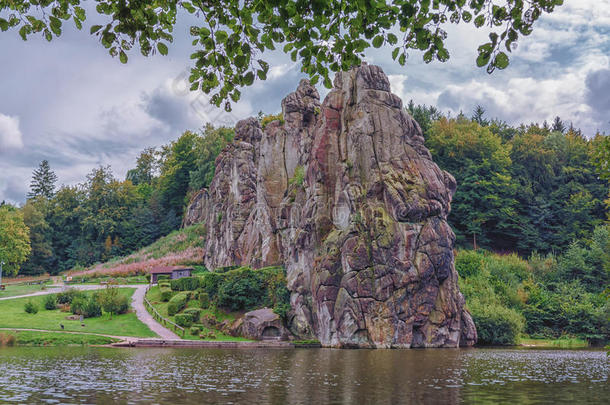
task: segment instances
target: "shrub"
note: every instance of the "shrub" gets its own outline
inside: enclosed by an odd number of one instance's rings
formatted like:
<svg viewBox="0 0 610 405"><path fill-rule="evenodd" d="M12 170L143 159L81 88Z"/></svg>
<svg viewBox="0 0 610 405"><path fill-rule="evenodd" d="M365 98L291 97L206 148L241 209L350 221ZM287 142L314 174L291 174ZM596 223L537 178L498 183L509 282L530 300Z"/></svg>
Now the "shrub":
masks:
<svg viewBox="0 0 610 405"><path fill-rule="evenodd" d="M185 293L178 293L172 297L169 301L168 308L168 315L171 316L175 315L185 307L188 300L188 295Z"/></svg>
<svg viewBox="0 0 610 405"><path fill-rule="evenodd" d="M157 282L160 283L162 281L168 281L170 280L170 276L166 275L159 275L157 278Z"/></svg>
<svg viewBox="0 0 610 405"><path fill-rule="evenodd" d="M174 294L174 292L169 288L161 288L160 290L161 300L162 302L166 302L170 301L170 300Z"/></svg>
<svg viewBox="0 0 610 405"><path fill-rule="evenodd" d="M25 312L30 314L34 314L38 313L38 306L35 304L30 300L25 303L24 308Z"/></svg>
<svg viewBox="0 0 610 405"><path fill-rule="evenodd" d="M197 326L192 326L190 329L190 334L194 336L198 336L200 334L201 330L202 329Z"/></svg>
<svg viewBox="0 0 610 405"><path fill-rule="evenodd" d="M171 280L171 289L175 291L192 291L198 289L200 286L200 277L184 277L179 279Z"/></svg>
<svg viewBox="0 0 610 405"><path fill-rule="evenodd" d="M189 314L181 313L183 314L176 314L174 319L176 324L183 327L189 327L192 325L193 321L192 316Z"/></svg>
<svg viewBox="0 0 610 405"><path fill-rule="evenodd" d="M105 312L109 313L112 318L112 314L122 314L126 313L129 309L129 301L127 296L121 294L118 288L114 287L108 287L97 295L97 300Z"/></svg>
<svg viewBox="0 0 610 405"><path fill-rule="evenodd" d="M262 300L265 295L265 291L260 281L253 270L247 269L240 269L229 273L226 281L219 286L217 295L218 305L231 311L246 310L254 307Z"/></svg>
<svg viewBox="0 0 610 405"><path fill-rule="evenodd" d="M470 307L472 316L477 329L478 337L478 343L485 345L512 345L517 343L518 339L524 328L524 317L515 310L499 305L482 305L475 301Z"/></svg>
<svg viewBox="0 0 610 405"><path fill-rule="evenodd" d="M208 293L204 291L200 291L199 293L199 297L198 297L200 305L201 308L206 309L209 307L210 302Z"/></svg>
<svg viewBox="0 0 610 405"><path fill-rule="evenodd" d="M165 281L158 283L159 288L171 288L171 283L168 281Z"/></svg>
<svg viewBox="0 0 610 405"><path fill-rule="evenodd" d="M475 251L466 250L462 250L457 253L455 260L455 266L458 273L461 277L471 277L475 276L479 274L483 265L483 256Z"/></svg>
<svg viewBox="0 0 610 405"><path fill-rule="evenodd" d="M188 308L184 310L183 313L186 314L190 315L192 318L193 322L198 322L199 319L201 314L201 309L197 308Z"/></svg>
<svg viewBox="0 0 610 405"><path fill-rule="evenodd" d="M57 307L57 299L55 295L51 294L44 297L44 306L46 310L55 310Z"/></svg>
<svg viewBox="0 0 610 405"><path fill-rule="evenodd" d="M92 296L88 298L86 297L77 297L72 301L71 308L71 313L81 315L85 318L100 317L102 314L102 308L98 301L96 296Z"/></svg>
<svg viewBox="0 0 610 405"><path fill-rule="evenodd" d="M75 289L71 288L64 292L61 292L57 294L57 303L60 304L71 304L74 298L79 297L84 297L84 293Z"/></svg>

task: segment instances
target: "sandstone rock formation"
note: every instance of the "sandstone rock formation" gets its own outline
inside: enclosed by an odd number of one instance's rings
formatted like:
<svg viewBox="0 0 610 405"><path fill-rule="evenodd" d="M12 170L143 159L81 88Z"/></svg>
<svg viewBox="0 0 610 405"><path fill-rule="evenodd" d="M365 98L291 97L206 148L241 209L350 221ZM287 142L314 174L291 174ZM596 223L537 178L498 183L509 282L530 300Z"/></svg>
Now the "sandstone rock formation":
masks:
<svg viewBox="0 0 610 405"><path fill-rule="evenodd" d="M204 262L209 269L231 265L251 265L256 267L282 263L286 267L293 311L289 327L295 335L318 339L327 347L451 347L475 344L476 331L458 288L453 253L454 235L446 221L456 184L452 176L440 169L431 159L418 124L404 111L401 100L391 92L388 79L379 67L364 65L351 71L337 74L333 88L321 105L316 89L305 80L282 103L284 122L274 121L263 130L257 120L251 118L237 123L235 142L227 147L217 159L215 177L209 189L197 196L185 222L203 221L207 228Z"/></svg>
<svg viewBox="0 0 610 405"><path fill-rule="evenodd" d="M241 318L236 321L231 327L231 335L240 336L255 340L264 340L268 339L277 340L287 340L290 334L283 325L280 317L269 308L264 308L248 312Z"/></svg>

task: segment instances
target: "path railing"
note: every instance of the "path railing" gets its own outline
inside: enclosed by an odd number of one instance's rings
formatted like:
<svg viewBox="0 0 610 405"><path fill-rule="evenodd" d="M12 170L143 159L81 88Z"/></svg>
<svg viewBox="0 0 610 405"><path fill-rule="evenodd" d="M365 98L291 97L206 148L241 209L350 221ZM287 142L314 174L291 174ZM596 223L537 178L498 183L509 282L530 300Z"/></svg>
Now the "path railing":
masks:
<svg viewBox="0 0 610 405"><path fill-rule="evenodd" d="M145 292L144 300L144 304L147 309L152 316L156 320L164 326L172 329L183 338L185 337L186 330L182 327L161 315L148 300ZM147 293L150 286L146 288Z"/></svg>

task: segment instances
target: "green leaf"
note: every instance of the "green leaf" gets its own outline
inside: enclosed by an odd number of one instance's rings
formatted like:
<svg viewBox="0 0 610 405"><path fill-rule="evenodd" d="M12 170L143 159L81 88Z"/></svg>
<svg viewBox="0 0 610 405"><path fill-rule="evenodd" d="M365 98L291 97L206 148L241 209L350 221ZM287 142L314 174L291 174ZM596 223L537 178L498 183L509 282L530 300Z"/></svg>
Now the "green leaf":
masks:
<svg viewBox="0 0 610 405"><path fill-rule="evenodd" d="M160 42L158 43L157 44L157 48L160 54L165 55L169 54L168 53L168 48L164 43Z"/></svg>
<svg viewBox="0 0 610 405"><path fill-rule="evenodd" d="M7 31L9 27L9 24L7 20L0 18L0 29L3 31Z"/></svg>
<svg viewBox="0 0 610 405"><path fill-rule="evenodd" d="M373 39L372 43L375 48L379 48L383 45L384 39L382 35L378 35Z"/></svg>
<svg viewBox="0 0 610 405"><path fill-rule="evenodd" d="M121 63L126 64L128 60L128 58L125 52L121 50L119 54L119 58Z"/></svg>
<svg viewBox="0 0 610 405"><path fill-rule="evenodd" d="M93 25L90 30L90 34L93 34L100 30L102 27L102 25Z"/></svg>
<svg viewBox="0 0 610 405"><path fill-rule="evenodd" d="M475 18L474 23L476 27L480 27L484 25L485 23L485 17L484 15L480 15Z"/></svg>
<svg viewBox="0 0 610 405"><path fill-rule="evenodd" d="M61 35L61 28L62 24L61 20L56 17L52 16L49 16L50 24L51 31L57 36Z"/></svg>
<svg viewBox="0 0 610 405"><path fill-rule="evenodd" d="M490 58L490 54L485 52L481 53L480 53L476 60L477 65L478 67L482 67L488 64Z"/></svg>
<svg viewBox="0 0 610 405"><path fill-rule="evenodd" d="M501 69L505 69L509 64L509 59L507 55L503 52L499 52L496 56L495 58L495 62L494 63L497 68Z"/></svg>
<svg viewBox="0 0 610 405"><path fill-rule="evenodd" d="M228 38L228 34L224 31L220 30L222 31L217 31L215 34L216 40L221 43L225 43Z"/></svg>
<svg viewBox="0 0 610 405"><path fill-rule="evenodd" d="M395 60L396 60L397 57L400 50L400 48L398 47L394 49L392 53L392 59Z"/></svg>
<svg viewBox="0 0 610 405"><path fill-rule="evenodd" d="M250 70L244 77L244 81L245 85L249 86L253 84L254 79L254 75Z"/></svg>
<svg viewBox="0 0 610 405"><path fill-rule="evenodd" d="M329 89L332 88L332 83L330 79L331 78L325 77L323 83L325 87Z"/></svg>

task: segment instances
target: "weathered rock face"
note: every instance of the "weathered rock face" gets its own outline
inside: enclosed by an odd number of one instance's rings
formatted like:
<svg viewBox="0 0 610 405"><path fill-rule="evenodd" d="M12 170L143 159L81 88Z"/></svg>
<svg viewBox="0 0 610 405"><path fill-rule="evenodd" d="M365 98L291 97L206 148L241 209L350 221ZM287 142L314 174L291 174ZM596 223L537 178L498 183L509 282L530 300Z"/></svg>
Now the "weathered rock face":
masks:
<svg viewBox="0 0 610 405"><path fill-rule="evenodd" d="M283 325L280 317L269 308L264 308L248 312L233 325L230 332L236 336L241 336L255 340L287 340L290 334Z"/></svg>
<svg viewBox="0 0 610 405"><path fill-rule="evenodd" d="M458 288L453 253L454 235L446 221L456 184L452 176L441 170L431 159L418 125L403 109L401 100L391 93L388 79L379 67L365 65L336 76L334 88L320 106L318 92L306 81L301 81L297 90L284 99L282 105L285 123L271 122L263 132L257 120L249 119L237 123L235 142L227 147L217 159L216 175L209 189L198 197L192 210L201 213L208 230L204 260L208 268L247 264L257 267L281 263L286 267L293 311L290 328L297 336L318 338L324 346L345 347L451 347L475 344L476 331Z"/></svg>

